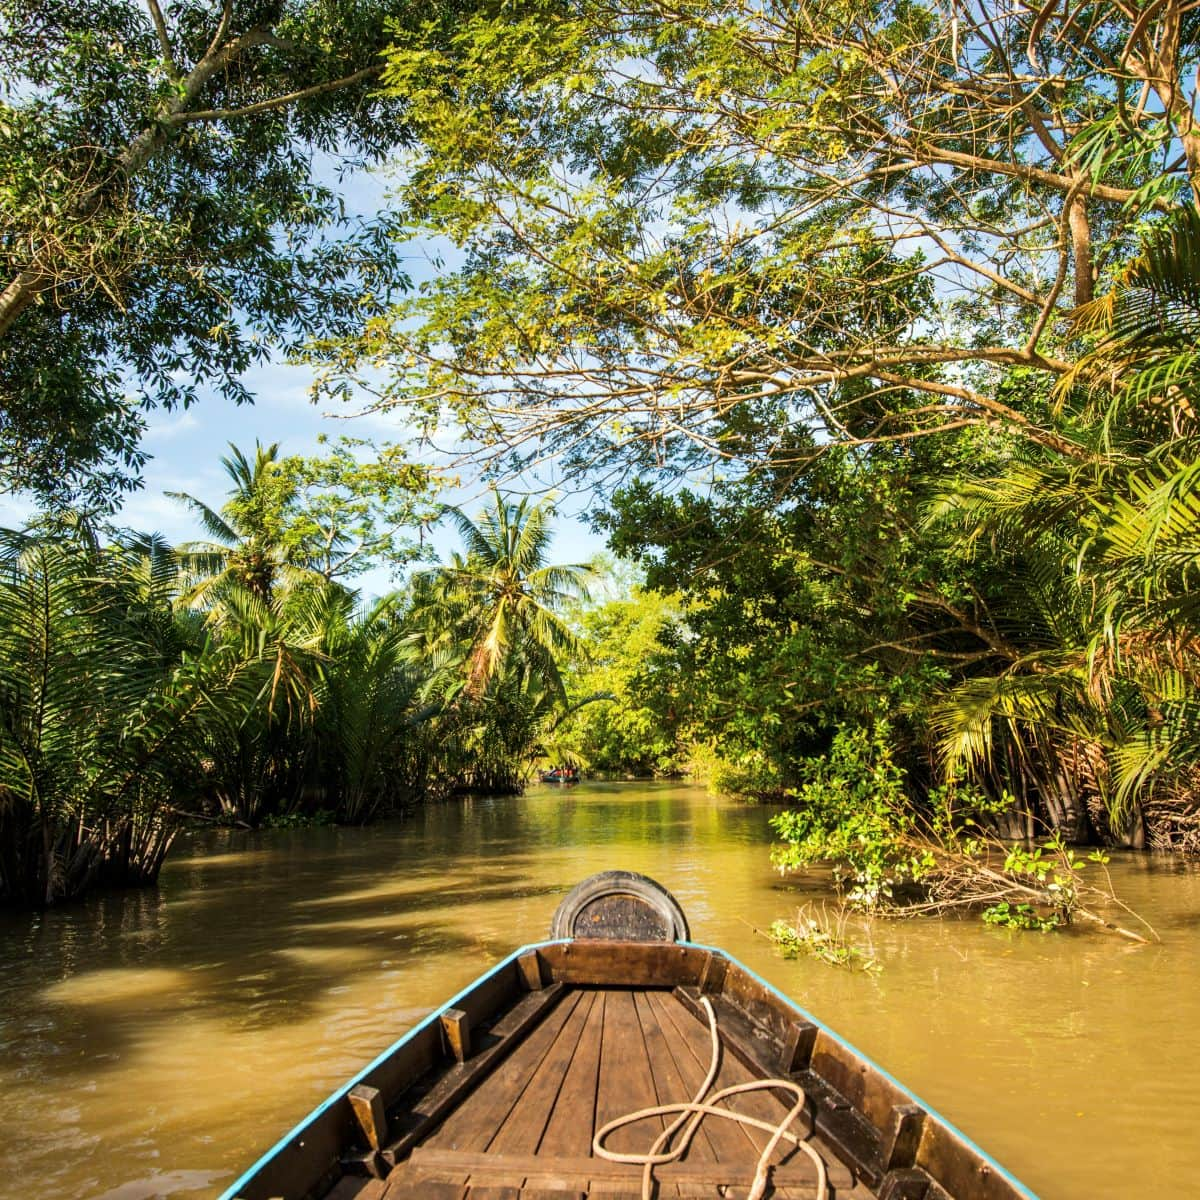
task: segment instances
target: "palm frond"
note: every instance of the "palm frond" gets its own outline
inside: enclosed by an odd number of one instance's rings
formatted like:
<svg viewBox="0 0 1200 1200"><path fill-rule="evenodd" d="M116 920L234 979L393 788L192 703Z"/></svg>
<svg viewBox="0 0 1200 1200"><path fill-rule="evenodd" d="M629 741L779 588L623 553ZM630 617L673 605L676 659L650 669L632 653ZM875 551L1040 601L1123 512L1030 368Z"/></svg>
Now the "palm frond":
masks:
<svg viewBox="0 0 1200 1200"><path fill-rule="evenodd" d="M224 547L234 547L239 540L237 531L218 513L202 501L188 493L168 491L165 495L186 505L199 519L201 525L209 536Z"/></svg>

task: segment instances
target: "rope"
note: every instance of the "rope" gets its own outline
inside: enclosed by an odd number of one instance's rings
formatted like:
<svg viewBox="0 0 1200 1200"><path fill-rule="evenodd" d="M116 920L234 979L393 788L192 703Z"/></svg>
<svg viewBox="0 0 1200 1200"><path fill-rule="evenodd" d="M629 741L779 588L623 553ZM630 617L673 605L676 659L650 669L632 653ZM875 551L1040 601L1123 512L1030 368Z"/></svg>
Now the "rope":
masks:
<svg viewBox="0 0 1200 1200"><path fill-rule="evenodd" d="M698 1127L705 1116L713 1116L773 1134L759 1156L753 1182L746 1200L762 1200L769 1181L770 1158L781 1140L790 1142L808 1155L818 1170L815 1200L829 1200L826 1167L821 1155L806 1141L788 1129L805 1108L805 1093L796 1083L782 1078L762 1079L730 1086L708 1096L719 1070L721 1046L714 1009L708 997L702 997L701 1002L708 1016L712 1050L711 1062L704 1081L691 1101L645 1108L610 1121L596 1132L592 1146L593 1154L608 1161L643 1165L642 1200L651 1200L654 1166L679 1160L686 1152ZM795 1095L795 1102L785 1117L775 1125L716 1105L732 1095L765 1089L785 1090ZM655 1116L667 1117L674 1114L676 1119L658 1135L649 1151L643 1154L614 1152L605 1148L602 1144L608 1135L625 1126ZM674 1149L665 1149L682 1126L684 1131Z"/></svg>

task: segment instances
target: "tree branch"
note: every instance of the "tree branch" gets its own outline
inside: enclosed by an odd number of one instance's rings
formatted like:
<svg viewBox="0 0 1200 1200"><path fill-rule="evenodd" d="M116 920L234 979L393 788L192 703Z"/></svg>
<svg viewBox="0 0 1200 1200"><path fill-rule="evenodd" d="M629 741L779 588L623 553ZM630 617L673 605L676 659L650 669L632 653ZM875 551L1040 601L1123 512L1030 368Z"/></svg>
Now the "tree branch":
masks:
<svg viewBox="0 0 1200 1200"><path fill-rule="evenodd" d="M217 28L202 58L207 59L215 53L225 39L232 16L232 6L233 0L222 0L222 12Z"/></svg>
<svg viewBox="0 0 1200 1200"><path fill-rule="evenodd" d="M173 52L166 23L161 9L158 0L146 0L155 28L166 68L171 79L178 80L181 74Z"/></svg>
<svg viewBox="0 0 1200 1200"><path fill-rule="evenodd" d="M360 70L342 78L329 81L239 108L202 110L176 113L168 118L168 123L174 125L231 120L281 108L297 102L351 86L380 74L384 64L377 64Z"/></svg>

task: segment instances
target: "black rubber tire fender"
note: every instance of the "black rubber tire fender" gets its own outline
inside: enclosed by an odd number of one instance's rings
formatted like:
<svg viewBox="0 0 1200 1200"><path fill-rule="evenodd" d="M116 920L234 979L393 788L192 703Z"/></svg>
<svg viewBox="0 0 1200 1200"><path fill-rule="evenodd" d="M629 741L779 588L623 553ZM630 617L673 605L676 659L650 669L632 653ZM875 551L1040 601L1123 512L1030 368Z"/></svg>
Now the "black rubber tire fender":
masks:
<svg viewBox="0 0 1200 1200"><path fill-rule="evenodd" d="M590 938L595 939L678 942L690 940L689 926L683 910L670 892L655 880L636 872L611 870L595 874L578 883L560 903L553 917L550 934L552 939Z"/></svg>

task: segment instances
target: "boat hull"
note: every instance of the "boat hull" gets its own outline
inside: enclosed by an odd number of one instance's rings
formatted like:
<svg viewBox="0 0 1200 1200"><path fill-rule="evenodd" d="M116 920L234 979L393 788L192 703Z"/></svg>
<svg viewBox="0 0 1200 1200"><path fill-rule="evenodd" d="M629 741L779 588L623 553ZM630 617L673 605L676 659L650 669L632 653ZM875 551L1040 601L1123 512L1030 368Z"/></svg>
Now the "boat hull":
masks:
<svg viewBox="0 0 1200 1200"><path fill-rule="evenodd" d="M687 1100L708 1033L704 1013L712 1006L730 1078L787 1078L805 1090L813 1142L829 1163L831 1197L891 1200L1037 1200L1031 1192L952 1125L833 1031L721 950L691 943L566 939L521 947L415 1027L315 1110L222 1195L221 1200L400 1200L417 1197L638 1195L641 1169L604 1163L591 1152L591 1133L610 1117L641 1106L639 1093ZM723 1120L736 1138L714 1132L682 1162L658 1168L662 1186L678 1196L744 1195L756 1162L750 1138ZM811 1170L795 1156L774 1169L769 1195L813 1195ZM584 1082L572 1082L571 1065L594 1040L596 1065L577 1067Z"/></svg>

